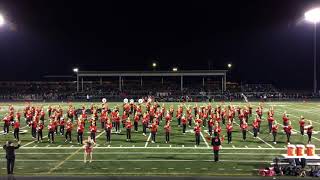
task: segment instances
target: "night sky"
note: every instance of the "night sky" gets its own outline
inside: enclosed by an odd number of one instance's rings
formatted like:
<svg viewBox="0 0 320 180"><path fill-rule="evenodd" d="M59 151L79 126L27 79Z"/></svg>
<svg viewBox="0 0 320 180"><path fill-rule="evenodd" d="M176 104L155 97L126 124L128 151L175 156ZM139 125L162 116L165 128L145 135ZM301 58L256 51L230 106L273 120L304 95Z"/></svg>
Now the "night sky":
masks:
<svg viewBox="0 0 320 180"><path fill-rule="evenodd" d="M77 66L82 70L152 70L151 63L156 60L159 65L158 70L170 70L174 65L183 70L196 69L225 69L229 62L233 64L231 79L239 82L262 83L273 83L277 86L283 88L311 89L313 76L313 26L303 21L303 13L318 1L298 0L273 0L241 1L200 1L152 1L109 1L87 0L83 1L43 0L0 0L0 10L11 23L0 30L0 59L1 63L0 80L39 80L45 75L71 75L73 67ZM320 41L320 29L318 35Z"/></svg>

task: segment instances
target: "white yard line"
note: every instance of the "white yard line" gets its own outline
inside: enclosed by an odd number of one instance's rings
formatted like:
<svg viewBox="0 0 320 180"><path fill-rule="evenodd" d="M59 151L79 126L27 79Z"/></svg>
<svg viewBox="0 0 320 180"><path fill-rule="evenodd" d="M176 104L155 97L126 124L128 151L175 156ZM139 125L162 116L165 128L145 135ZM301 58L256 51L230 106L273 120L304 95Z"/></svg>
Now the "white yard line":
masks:
<svg viewBox="0 0 320 180"><path fill-rule="evenodd" d="M150 140L151 136L151 132L150 132L144 147L147 148L149 140Z"/></svg>
<svg viewBox="0 0 320 180"><path fill-rule="evenodd" d="M32 141L20 147L22 148L27 146L37 141Z"/></svg>
<svg viewBox="0 0 320 180"><path fill-rule="evenodd" d="M257 139L258 139L263 142L267 145L272 148L276 148L259 137L257 135ZM252 135L254 135L251 131L247 131ZM234 121L234 123L238 125L239 127L240 125ZM260 147L259 149L261 149Z"/></svg>

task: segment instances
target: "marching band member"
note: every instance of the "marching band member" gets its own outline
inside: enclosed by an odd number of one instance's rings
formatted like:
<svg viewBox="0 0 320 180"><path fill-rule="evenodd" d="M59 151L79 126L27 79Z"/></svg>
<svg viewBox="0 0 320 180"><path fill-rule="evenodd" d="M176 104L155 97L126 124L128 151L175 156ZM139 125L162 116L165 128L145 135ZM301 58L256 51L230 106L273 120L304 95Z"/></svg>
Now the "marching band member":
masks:
<svg viewBox="0 0 320 180"><path fill-rule="evenodd" d="M134 128L135 132L138 132L138 123L140 119L140 117L138 113L139 112L135 112L134 119Z"/></svg>
<svg viewBox="0 0 320 180"><path fill-rule="evenodd" d="M240 127L241 127L242 132L243 136L243 141L247 140L246 139L246 134L248 130L248 126L247 122L243 119L243 121Z"/></svg>
<svg viewBox="0 0 320 180"><path fill-rule="evenodd" d="M81 121L81 117L79 117L78 125L77 130L77 138L78 144L82 144L83 143L83 139L84 125Z"/></svg>
<svg viewBox="0 0 320 180"><path fill-rule="evenodd" d="M94 122L92 122L89 128L90 132L90 136L93 141L96 142L96 136L97 128Z"/></svg>
<svg viewBox="0 0 320 180"><path fill-rule="evenodd" d="M308 140L308 144L312 143L311 142L313 128L311 119L310 121L309 119L308 125L305 127L307 130Z"/></svg>
<svg viewBox="0 0 320 180"><path fill-rule="evenodd" d="M208 131L210 136L212 136L212 134L214 123L214 121L211 117L210 120L208 122Z"/></svg>
<svg viewBox="0 0 320 180"><path fill-rule="evenodd" d="M216 121L215 120L214 132L214 136L219 136L221 133L221 128L218 122Z"/></svg>
<svg viewBox="0 0 320 180"><path fill-rule="evenodd" d="M144 112L142 120L143 130L143 135L146 136L146 128L147 130L149 120L147 114L145 113Z"/></svg>
<svg viewBox="0 0 320 180"><path fill-rule="evenodd" d="M42 133L44 126L42 122L41 120L38 124L36 129L37 133L37 140L38 144L40 142L42 142L43 138L43 131Z"/></svg>
<svg viewBox="0 0 320 180"><path fill-rule="evenodd" d="M199 124L199 123L196 122L196 126L194 128L195 137L196 141L196 145L199 146L200 144L200 136L201 128Z"/></svg>
<svg viewBox="0 0 320 180"><path fill-rule="evenodd" d="M155 143L156 141L156 135L158 126L156 122L157 121L154 121L150 128L151 128L151 133L152 143Z"/></svg>
<svg viewBox="0 0 320 180"><path fill-rule="evenodd" d="M259 121L258 123L259 116L257 115L255 120L253 121L252 125L254 134L254 138L257 138L258 131L259 125Z"/></svg>
<svg viewBox="0 0 320 180"><path fill-rule="evenodd" d="M168 121L164 127L165 131L166 141L167 144L170 140L170 134L171 130L170 121Z"/></svg>
<svg viewBox="0 0 320 180"><path fill-rule="evenodd" d="M283 126L288 126L290 120L289 119L289 115L287 115L286 110L283 114L283 118L282 116L283 122Z"/></svg>
<svg viewBox="0 0 320 180"><path fill-rule="evenodd" d="M36 139L37 132L36 128L37 128L38 121L37 123L37 120L35 115L33 119L30 123L32 136L33 139Z"/></svg>
<svg viewBox="0 0 320 180"><path fill-rule="evenodd" d="M54 143L54 139L55 125L53 121L54 120L50 120L50 123L48 125L48 142Z"/></svg>
<svg viewBox="0 0 320 180"><path fill-rule="evenodd" d="M105 125L106 137L106 142L110 144L111 142L111 138L112 124L110 120L111 119L108 119Z"/></svg>
<svg viewBox="0 0 320 180"><path fill-rule="evenodd" d="M272 131L272 127L274 120L274 118L270 111L268 113L268 120L267 118L268 122L269 131L270 135Z"/></svg>
<svg viewBox="0 0 320 180"><path fill-rule="evenodd" d="M300 132L302 136L304 135L305 125L305 121L303 116L301 116L299 121L300 131Z"/></svg>
<svg viewBox="0 0 320 180"><path fill-rule="evenodd" d="M291 123L292 122L288 121L288 125L286 126L284 126L284 130L286 134L287 138L287 143L290 144L290 139L291 135L292 131L291 133L292 129Z"/></svg>
<svg viewBox="0 0 320 180"><path fill-rule="evenodd" d="M15 140L19 141L19 135L20 123L19 119L16 119L13 125L14 129L14 136Z"/></svg>
<svg viewBox="0 0 320 180"><path fill-rule="evenodd" d="M181 118L182 126L183 133L184 135L186 131L187 121L187 120L184 114L183 115Z"/></svg>
<svg viewBox="0 0 320 180"><path fill-rule="evenodd" d="M92 160L93 146L95 142L90 138L90 137L89 135L88 139L83 142L84 146L83 145L84 151L84 163L86 163L87 157L88 156L90 156L89 164L90 162L91 164Z"/></svg>
<svg viewBox="0 0 320 180"><path fill-rule="evenodd" d="M276 139L278 127L278 125L276 121L273 121L272 128L273 142L275 145L276 143Z"/></svg>
<svg viewBox="0 0 320 180"><path fill-rule="evenodd" d="M229 119L227 126L226 124L227 134L228 144L232 143L232 132L233 128L232 123Z"/></svg>
<svg viewBox="0 0 320 180"><path fill-rule="evenodd" d="M126 141L131 141L131 132L132 124L129 117L128 117L125 125L127 138Z"/></svg>
<svg viewBox="0 0 320 180"><path fill-rule="evenodd" d="M73 127L72 120L70 119L69 118L66 124L66 128L65 141L66 143L68 140L68 136L69 138L69 143L73 143L72 142L71 136Z"/></svg>
<svg viewBox="0 0 320 180"><path fill-rule="evenodd" d="M60 128L59 129L60 135L64 135L65 125L65 121L64 117L61 117L59 123Z"/></svg>
<svg viewBox="0 0 320 180"><path fill-rule="evenodd" d="M8 134L9 133L10 121L8 114L7 113L3 120L4 121L3 130L4 128L3 132L4 130L4 134Z"/></svg>

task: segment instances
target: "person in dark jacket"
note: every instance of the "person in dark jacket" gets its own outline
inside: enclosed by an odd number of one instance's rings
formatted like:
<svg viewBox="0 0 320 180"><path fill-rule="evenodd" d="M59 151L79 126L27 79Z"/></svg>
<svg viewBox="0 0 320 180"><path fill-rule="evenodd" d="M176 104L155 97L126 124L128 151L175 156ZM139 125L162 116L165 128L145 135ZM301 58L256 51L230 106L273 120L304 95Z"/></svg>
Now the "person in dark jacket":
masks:
<svg viewBox="0 0 320 180"><path fill-rule="evenodd" d="M18 149L21 145L20 146L20 141L19 141L17 146L14 146L13 142L9 141L7 141L5 145L4 144L3 148L6 152L7 166L7 173L9 174L13 174L14 165L15 159L15 149Z"/></svg>
<svg viewBox="0 0 320 180"><path fill-rule="evenodd" d="M219 161L219 152L221 144L221 139L220 141L219 135L217 135L213 137L212 140L211 144L213 147L214 156L214 160L215 162Z"/></svg>

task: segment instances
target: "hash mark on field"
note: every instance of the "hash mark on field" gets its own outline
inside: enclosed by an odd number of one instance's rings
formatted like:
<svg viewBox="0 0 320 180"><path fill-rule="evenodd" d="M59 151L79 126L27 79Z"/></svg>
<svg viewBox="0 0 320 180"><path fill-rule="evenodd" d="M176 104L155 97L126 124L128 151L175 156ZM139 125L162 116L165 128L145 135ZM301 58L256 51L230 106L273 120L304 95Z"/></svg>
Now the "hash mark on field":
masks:
<svg viewBox="0 0 320 180"><path fill-rule="evenodd" d="M110 145L107 146L110 147Z"/></svg>
<svg viewBox="0 0 320 180"><path fill-rule="evenodd" d="M37 145L32 146L35 147L37 147Z"/></svg>
<svg viewBox="0 0 320 180"><path fill-rule="evenodd" d="M86 170L90 170L92 168L85 168Z"/></svg>
<svg viewBox="0 0 320 180"><path fill-rule="evenodd" d="M258 148L263 148L260 146L258 146Z"/></svg>
<svg viewBox="0 0 320 180"><path fill-rule="evenodd" d="M133 168L136 170L140 170L142 168Z"/></svg>
<svg viewBox="0 0 320 180"><path fill-rule="evenodd" d="M76 168L67 168L70 170L71 170Z"/></svg>
<svg viewBox="0 0 320 180"><path fill-rule="evenodd" d="M173 170L175 168L168 168L169 170Z"/></svg>
<svg viewBox="0 0 320 180"><path fill-rule="evenodd" d="M187 170L191 170L191 168L184 168Z"/></svg>
<svg viewBox="0 0 320 180"><path fill-rule="evenodd" d="M45 146L47 147L51 146L49 145Z"/></svg>
<svg viewBox="0 0 320 180"><path fill-rule="evenodd" d="M7 168L1 168L5 170Z"/></svg>
<svg viewBox="0 0 320 180"><path fill-rule="evenodd" d="M241 171L242 171L242 169L236 169L234 170Z"/></svg>
<svg viewBox="0 0 320 180"><path fill-rule="evenodd" d="M102 168L100 169L106 170L109 168Z"/></svg>
<svg viewBox="0 0 320 180"><path fill-rule="evenodd" d="M235 148L234 144L233 146L232 144L232 148Z"/></svg>
<svg viewBox="0 0 320 180"><path fill-rule="evenodd" d="M203 170L208 170L208 168L200 168Z"/></svg>
<svg viewBox="0 0 320 180"><path fill-rule="evenodd" d="M75 146L73 145L69 146L71 147Z"/></svg>
<svg viewBox="0 0 320 180"><path fill-rule="evenodd" d="M224 168L220 168L217 170L226 170Z"/></svg>
<svg viewBox="0 0 320 180"><path fill-rule="evenodd" d="M184 147L184 145L181 146Z"/></svg>
<svg viewBox="0 0 320 180"><path fill-rule="evenodd" d="M245 146L245 148L248 148L248 146Z"/></svg>
<svg viewBox="0 0 320 180"><path fill-rule="evenodd" d="M172 146L173 145L169 145L170 149Z"/></svg>
<svg viewBox="0 0 320 180"><path fill-rule="evenodd" d="M116 168L119 170L123 170L125 168Z"/></svg>
<svg viewBox="0 0 320 180"><path fill-rule="evenodd" d="M57 147L61 147L61 145L60 145Z"/></svg>
<svg viewBox="0 0 320 180"><path fill-rule="evenodd" d="M38 170L40 168L35 168L33 169Z"/></svg>
<svg viewBox="0 0 320 180"><path fill-rule="evenodd" d="M153 170L159 169L157 168L150 168Z"/></svg>
<svg viewBox="0 0 320 180"><path fill-rule="evenodd" d="M135 147L135 145L132 145L132 147Z"/></svg>

